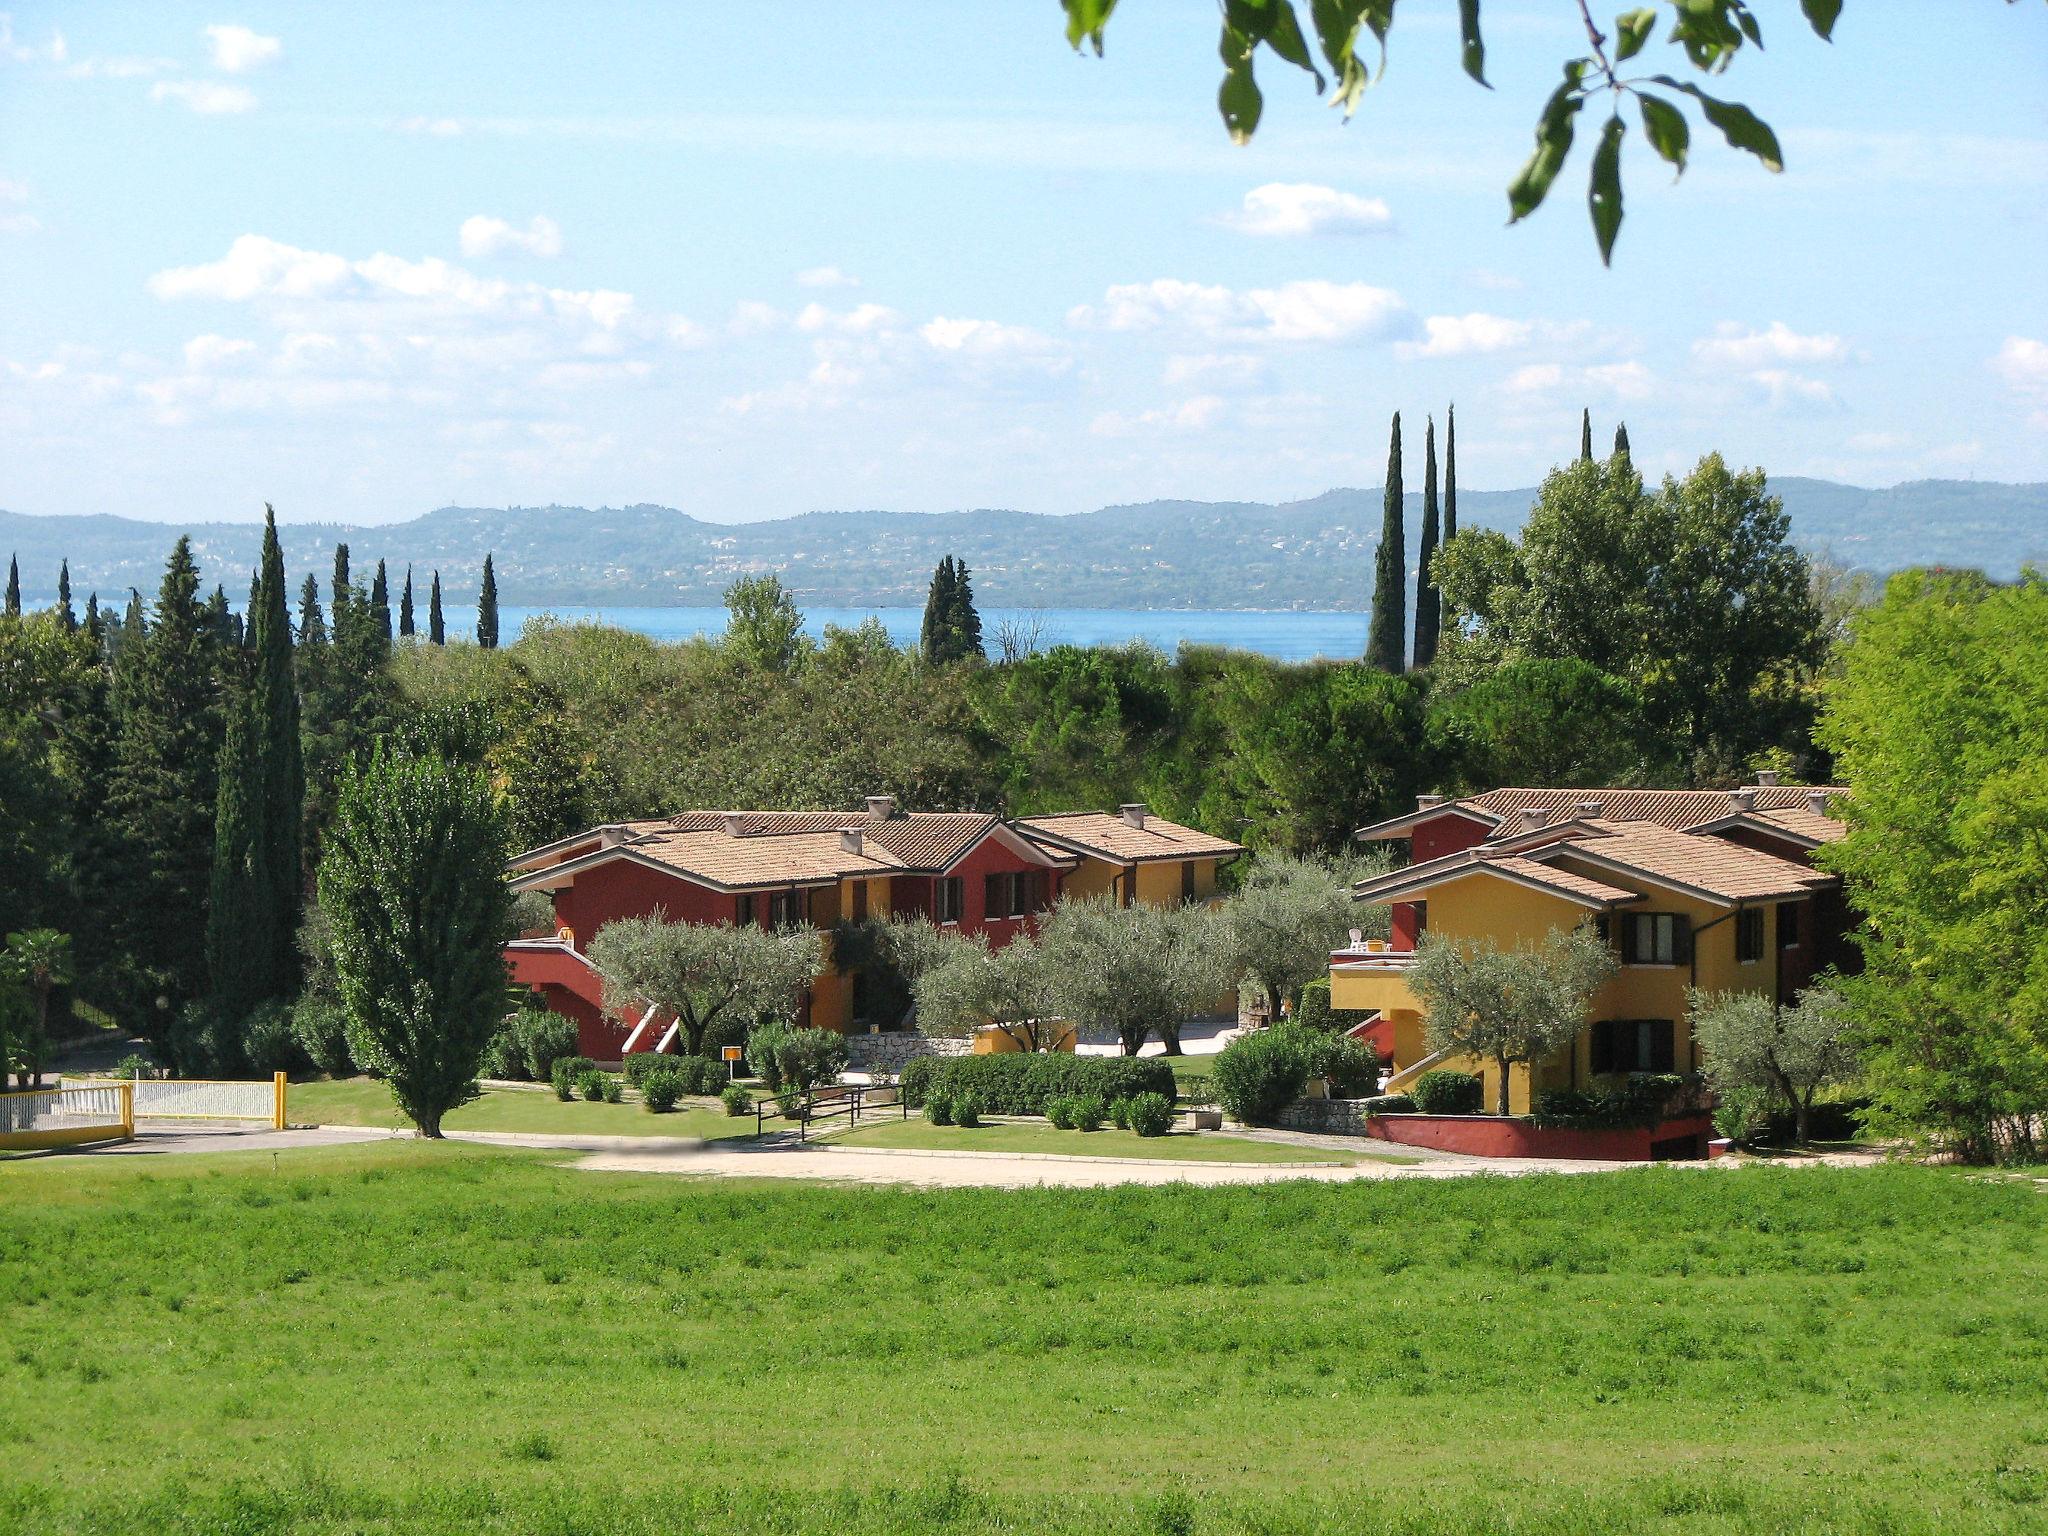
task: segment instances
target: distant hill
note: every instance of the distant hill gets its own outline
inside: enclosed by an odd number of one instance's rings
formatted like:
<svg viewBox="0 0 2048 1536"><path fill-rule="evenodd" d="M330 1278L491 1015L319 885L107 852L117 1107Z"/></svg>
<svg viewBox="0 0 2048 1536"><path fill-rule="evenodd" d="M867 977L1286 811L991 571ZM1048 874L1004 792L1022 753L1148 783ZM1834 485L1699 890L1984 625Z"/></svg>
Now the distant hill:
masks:
<svg viewBox="0 0 2048 1536"><path fill-rule="evenodd" d="M729 582L741 574L774 570L808 603L819 606L920 605L933 567L943 553L959 553L972 568L978 597L987 606L1153 609L1360 610L1366 606L1381 514L1379 489L1338 489L1292 503L1159 501L1061 517L989 509L948 513L826 512L740 525L707 523L666 507L492 509L444 507L403 523L366 527L303 523L282 529L294 591L303 571L315 571L325 592L334 543L349 541L359 579L386 559L395 591L410 563L423 602L428 571L439 568L451 605L472 600L485 551L494 551L503 601L512 606L714 605ZM1851 565L1882 572L1918 564L1972 566L2010 577L2027 561L2048 563L2048 486L1924 480L1879 490L1788 477L1772 484L1788 505L1796 541ZM0 511L0 553L17 552L29 595L52 591L59 559L69 558L78 599L96 589L105 600L133 586L152 593L177 527L125 518L36 516ZM261 534L255 525L214 523L189 526L206 581L245 591ZM1525 490L1459 493L1461 524L1513 530L1523 521L1536 492ZM1411 542L1420 520L1419 496L1408 499Z"/></svg>

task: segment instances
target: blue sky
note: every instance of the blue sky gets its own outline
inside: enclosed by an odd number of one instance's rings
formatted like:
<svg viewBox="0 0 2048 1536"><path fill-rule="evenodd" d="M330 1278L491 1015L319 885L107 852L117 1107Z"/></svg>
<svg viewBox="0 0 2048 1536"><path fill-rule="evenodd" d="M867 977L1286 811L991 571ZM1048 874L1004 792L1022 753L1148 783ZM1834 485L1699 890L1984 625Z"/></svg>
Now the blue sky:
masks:
<svg viewBox="0 0 2048 1536"><path fill-rule="evenodd" d="M1789 166L1773 178L1696 123L1693 167L1677 187L1637 137L1625 157L1629 212L1612 271L1600 268L1584 215L1582 158L1534 220L1507 229L1504 194L1556 66L1578 43L1564 0L1488 0L1492 94L1459 75L1451 0L1404 4L1388 73L1347 127L1292 73L1266 66L1267 118L1250 148L1231 147L1215 117L1215 11L1205 4L1127 3L1100 61L1068 50L1051 0L992 4L205 6L16 4L0 38L0 498L10 511L200 518L399 520L437 505L662 503L722 521L828 508L1079 510L1158 497L1277 500L1381 480L1388 417L1459 408L1461 483L1527 485L1576 446L1579 406L1591 405L1602 441L1621 417L1646 468L1680 470L1710 448L1771 470L1879 485L1924 476L2048 480L2048 16L2041 5L1945 0L1935 28L1920 0L1851 0L1832 48L1803 31L1788 0L1759 5L1770 49L1741 59L1723 88L1776 124Z"/></svg>

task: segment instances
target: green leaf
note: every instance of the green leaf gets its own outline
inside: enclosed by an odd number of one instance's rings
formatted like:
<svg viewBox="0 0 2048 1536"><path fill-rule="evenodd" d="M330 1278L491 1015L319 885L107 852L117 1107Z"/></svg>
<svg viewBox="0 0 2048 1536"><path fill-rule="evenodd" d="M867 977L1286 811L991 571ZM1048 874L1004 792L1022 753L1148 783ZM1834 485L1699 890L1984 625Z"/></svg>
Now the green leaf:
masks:
<svg viewBox="0 0 2048 1536"><path fill-rule="evenodd" d="M1066 36L1070 44L1078 52L1085 41L1090 44L1098 56L1102 55L1104 28L1118 0L1062 0L1067 14Z"/></svg>
<svg viewBox="0 0 2048 1536"><path fill-rule="evenodd" d="M1736 1L1732 8L1735 21L1745 36L1760 50L1763 46L1760 28L1753 15L1746 6Z"/></svg>
<svg viewBox="0 0 2048 1536"><path fill-rule="evenodd" d="M1254 78L1252 58L1255 43L1227 20L1223 24L1219 52L1226 67L1218 98L1219 110L1232 141L1240 145L1247 143L1255 131L1262 112L1262 96Z"/></svg>
<svg viewBox="0 0 2048 1536"><path fill-rule="evenodd" d="M1721 133L1730 146L1752 153L1773 173L1783 170L1782 152L1773 130L1745 106L1713 98L1695 86L1664 76L1656 76L1654 82L1692 96L1701 103L1703 114Z"/></svg>
<svg viewBox="0 0 2048 1536"><path fill-rule="evenodd" d="M1681 175L1686 167L1689 144L1689 126L1682 112L1661 98L1639 93L1638 98L1646 136L1657 153Z"/></svg>
<svg viewBox="0 0 2048 1536"><path fill-rule="evenodd" d="M1274 0L1273 18L1265 40L1278 56L1311 74L1320 93L1325 87L1325 79L1314 63L1290 0Z"/></svg>
<svg viewBox="0 0 2048 1536"><path fill-rule="evenodd" d="M1616 62L1626 61L1640 52L1647 42L1658 18L1655 7L1643 7L1618 16L1616 20L1617 36Z"/></svg>
<svg viewBox="0 0 2048 1536"><path fill-rule="evenodd" d="M1801 0L1802 11L1815 32L1825 40L1832 41L1832 32L1842 9L1842 0Z"/></svg>
<svg viewBox="0 0 2048 1536"><path fill-rule="evenodd" d="M1604 265L1611 264L1611 252L1623 218L1623 199L1619 173L1620 153L1626 129L1624 119L1617 113L1610 117L1593 158L1589 183L1589 209Z"/></svg>
<svg viewBox="0 0 2048 1536"><path fill-rule="evenodd" d="M1468 76L1481 85L1491 89L1484 75L1485 49L1480 27L1480 0L1460 0L1460 15L1463 67Z"/></svg>
<svg viewBox="0 0 2048 1536"><path fill-rule="evenodd" d="M1508 187L1512 223L1518 222L1539 207L1568 155L1574 138L1574 120L1583 105L1582 82L1593 61L1584 58L1570 61L1564 66L1564 80L1546 103L1536 129L1536 149Z"/></svg>

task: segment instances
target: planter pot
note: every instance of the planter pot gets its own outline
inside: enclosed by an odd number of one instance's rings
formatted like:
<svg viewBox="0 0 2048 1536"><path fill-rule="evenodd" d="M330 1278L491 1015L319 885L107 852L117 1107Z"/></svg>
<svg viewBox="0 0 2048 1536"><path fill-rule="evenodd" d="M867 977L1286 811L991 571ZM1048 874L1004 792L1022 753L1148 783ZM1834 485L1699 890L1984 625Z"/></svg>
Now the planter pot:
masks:
<svg viewBox="0 0 2048 1536"><path fill-rule="evenodd" d="M1219 1109L1209 1108L1197 1108L1192 1111L1192 1127L1196 1130L1220 1130L1222 1125L1222 1114Z"/></svg>

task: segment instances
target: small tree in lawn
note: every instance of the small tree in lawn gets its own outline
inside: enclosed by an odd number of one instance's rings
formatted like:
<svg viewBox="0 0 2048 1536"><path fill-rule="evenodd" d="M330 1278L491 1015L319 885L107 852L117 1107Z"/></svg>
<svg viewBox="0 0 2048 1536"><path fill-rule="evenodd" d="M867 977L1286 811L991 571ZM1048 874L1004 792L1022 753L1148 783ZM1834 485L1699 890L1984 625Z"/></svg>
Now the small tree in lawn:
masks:
<svg viewBox="0 0 2048 1536"><path fill-rule="evenodd" d="M1106 896L1060 902L1043 926L1037 940L1047 966L1051 1000L1057 1013L1076 1025L1114 1032L1126 1056L1137 1056L1149 1036L1157 1030L1169 1055L1180 1055L1179 1027L1183 1019L1211 1005L1227 984L1227 960L1217 936L1218 917L1206 907L1120 906Z"/></svg>
<svg viewBox="0 0 2048 1536"><path fill-rule="evenodd" d="M1487 1058L1499 1068L1496 1113L1509 1114L1509 1067L1538 1061L1569 1045L1586 1023L1592 997L1618 970L1611 948L1585 925L1566 932L1552 928L1539 945L1503 949L1488 938L1473 943L1426 936L1408 976L1409 985L1425 1004L1424 1035L1431 1050Z"/></svg>
<svg viewBox="0 0 2048 1536"><path fill-rule="evenodd" d="M1349 929L1360 921L1344 872L1313 858L1260 858L1239 891L1222 907L1222 946L1229 964L1228 978L1246 980L1258 987L1267 1002L1269 1018L1278 1019L1282 1004L1297 1005L1302 987L1328 970L1330 952L1346 941Z"/></svg>
<svg viewBox="0 0 2048 1536"><path fill-rule="evenodd" d="M992 1025L1024 1051L1053 1050L1068 1030L1065 1021L1057 1018L1050 969L1045 952L1028 936L1019 936L999 950L991 946L983 935L953 940L941 960L922 971L912 982L920 1029L934 1035L965 1039Z"/></svg>
<svg viewBox="0 0 2048 1536"><path fill-rule="evenodd" d="M7 935L4 951L0 949L0 973L12 978L24 991L30 1003L26 1030L21 1032L22 1077L33 1079L33 1086L41 1087L43 1053L48 1041L49 1004L52 992L76 979L69 936L47 927ZM6 1064L0 1059L0 1086L4 1086Z"/></svg>
<svg viewBox="0 0 2048 1536"><path fill-rule="evenodd" d="M386 1082L422 1137L439 1138L444 1114L475 1096L478 1066L503 1014L507 977L499 949L511 931L511 898L501 874L509 843L499 805L482 775L429 758L394 758L381 751L344 781L318 875L319 904L328 922L335 978L347 1019L348 1042L354 1061Z"/></svg>
<svg viewBox="0 0 2048 1536"><path fill-rule="evenodd" d="M1848 1079L1858 1067L1849 1011L1841 996L1825 989L1809 989L1788 1007L1755 993L1711 993L1695 989L1689 995L1691 1030L1702 1053L1705 1074L1718 1093L1729 1096L1758 1090L1793 1108L1796 1143L1808 1143L1812 1103L1819 1089Z"/></svg>
<svg viewBox="0 0 2048 1536"><path fill-rule="evenodd" d="M649 917L613 921L600 928L588 947L587 957L602 979L606 1008L621 1015L643 1013L650 1005L674 1016L680 1025L689 1055L701 1055L707 1030L720 1020L790 1013L802 989L816 977L822 965L822 940L808 925L772 930L753 925L732 926L671 922L659 908Z"/></svg>

